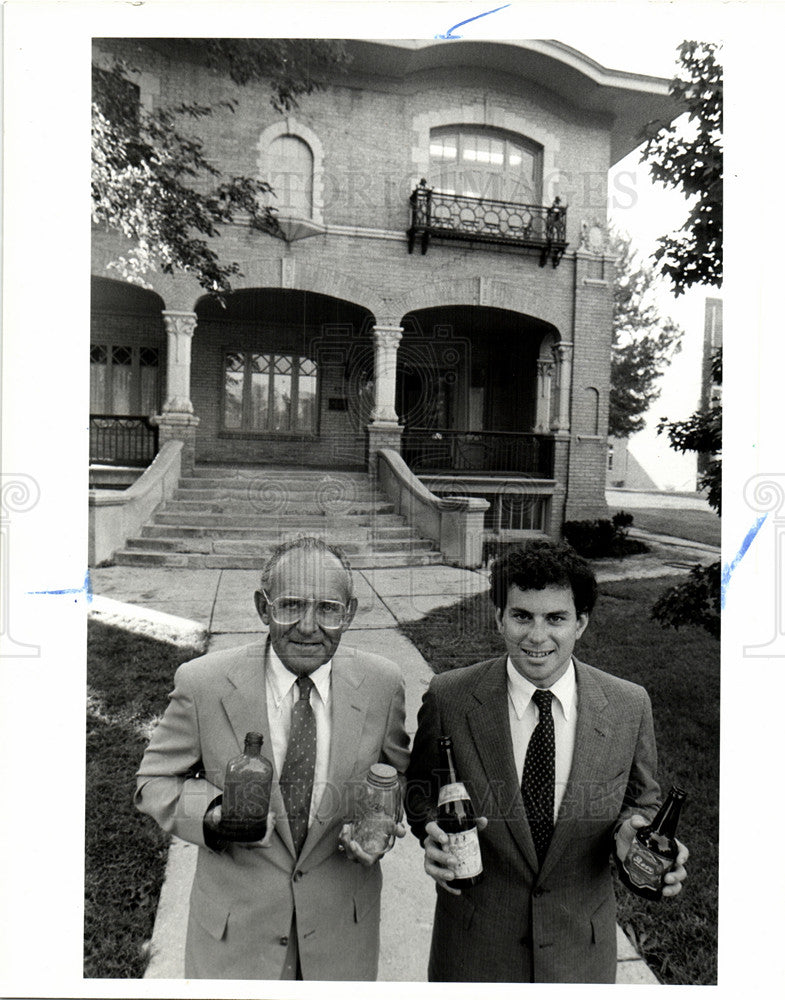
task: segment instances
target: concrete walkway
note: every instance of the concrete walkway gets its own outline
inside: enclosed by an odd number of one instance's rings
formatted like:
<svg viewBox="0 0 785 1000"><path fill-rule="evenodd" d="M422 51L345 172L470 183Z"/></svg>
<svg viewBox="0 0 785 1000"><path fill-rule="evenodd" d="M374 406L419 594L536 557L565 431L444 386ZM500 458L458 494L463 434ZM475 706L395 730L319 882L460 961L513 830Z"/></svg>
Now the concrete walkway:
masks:
<svg viewBox="0 0 785 1000"><path fill-rule="evenodd" d="M253 603L253 592L258 585L258 572L243 570L190 570L174 568L107 567L90 572L95 599L90 613L107 620L137 619L144 631L173 637L180 628L190 642L200 633L208 637L209 649L226 648L250 642L262 631ZM413 734L422 696L433 674L415 646L396 628L399 623L419 619L432 609L488 590L487 572L462 570L444 566L358 570L354 572L359 611L343 642L383 653L400 664L406 683L407 730ZM422 850L409 833L382 862L384 874L379 981L425 982L435 888L423 871ZM182 980L185 931L189 893L198 848L173 838L150 949L150 963L144 978ZM686 558L705 561L708 553L657 545L657 552L621 562L608 560L597 567L600 581L687 573ZM658 983L619 928L617 983Z"/></svg>

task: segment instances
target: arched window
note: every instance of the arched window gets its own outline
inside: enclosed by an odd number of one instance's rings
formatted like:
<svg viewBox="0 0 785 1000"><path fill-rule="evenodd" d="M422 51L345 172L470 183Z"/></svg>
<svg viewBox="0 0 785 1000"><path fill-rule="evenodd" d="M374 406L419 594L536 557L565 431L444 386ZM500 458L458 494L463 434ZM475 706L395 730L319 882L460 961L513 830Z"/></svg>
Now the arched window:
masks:
<svg viewBox="0 0 785 1000"><path fill-rule="evenodd" d="M295 135L285 134L272 139L268 148L270 175L268 179L274 190L275 198L272 203L282 215L291 215L311 219L313 211L313 187L314 157L309 145L302 139Z"/></svg>
<svg viewBox="0 0 785 1000"><path fill-rule="evenodd" d="M583 391L583 430L587 433L594 436L599 435L599 401L600 395L598 390L594 387L586 387Z"/></svg>
<svg viewBox="0 0 785 1000"><path fill-rule="evenodd" d="M430 164L428 179L430 186L447 193L529 204L542 204L542 147L524 137L498 129L479 126L445 126L430 131Z"/></svg>

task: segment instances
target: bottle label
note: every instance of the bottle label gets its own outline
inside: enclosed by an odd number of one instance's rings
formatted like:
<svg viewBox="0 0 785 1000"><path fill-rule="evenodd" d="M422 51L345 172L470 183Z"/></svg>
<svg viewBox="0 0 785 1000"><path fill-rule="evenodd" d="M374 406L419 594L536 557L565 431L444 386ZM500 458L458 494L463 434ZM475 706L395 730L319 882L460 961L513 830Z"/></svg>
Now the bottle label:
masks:
<svg viewBox="0 0 785 1000"><path fill-rule="evenodd" d="M631 881L635 886L649 888L656 891L660 890L662 886L662 877L672 868L672 860L660 857L634 840L624 862L624 866Z"/></svg>
<svg viewBox="0 0 785 1000"><path fill-rule="evenodd" d="M461 781L455 783L447 784L441 787L438 796L438 805L440 808L443 804L455 801L466 800L469 798L464 785Z"/></svg>
<svg viewBox="0 0 785 1000"><path fill-rule="evenodd" d="M453 869L455 878L469 878L479 875L483 869L477 829L472 829L456 833L448 834L448 842L443 849L452 854L458 861L457 867Z"/></svg>

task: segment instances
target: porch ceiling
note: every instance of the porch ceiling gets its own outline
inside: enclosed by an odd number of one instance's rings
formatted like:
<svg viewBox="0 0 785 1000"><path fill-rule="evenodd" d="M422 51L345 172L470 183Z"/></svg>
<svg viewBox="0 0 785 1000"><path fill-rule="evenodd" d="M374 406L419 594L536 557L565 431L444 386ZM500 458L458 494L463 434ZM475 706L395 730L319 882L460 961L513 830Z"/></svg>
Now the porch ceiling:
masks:
<svg viewBox="0 0 785 1000"><path fill-rule="evenodd" d="M373 314L366 308L358 304L320 293L297 289L270 288L239 289L225 296L223 305L211 296L203 296L197 304L196 311L200 320L229 320L258 322L261 316L267 319L274 317L276 322L311 325L327 322L355 322L359 328L373 323Z"/></svg>

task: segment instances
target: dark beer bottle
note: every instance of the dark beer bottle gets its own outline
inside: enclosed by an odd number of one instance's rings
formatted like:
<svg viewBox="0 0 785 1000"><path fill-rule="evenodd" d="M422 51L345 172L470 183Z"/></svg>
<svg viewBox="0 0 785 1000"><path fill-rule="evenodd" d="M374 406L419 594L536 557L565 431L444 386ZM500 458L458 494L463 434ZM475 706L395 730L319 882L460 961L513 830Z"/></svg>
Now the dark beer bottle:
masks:
<svg viewBox="0 0 785 1000"><path fill-rule="evenodd" d="M260 733L248 732L245 737L244 751L229 761L226 768L222 801L222 815L219 835L233 841L249 842L263 839L266 833L273 769L271 762L261 754L263 737Z"/></svg>
<svg viewBox="0 0 785 1000"><path fill-rule="evenodd" d="M659 901L662 897L664 875L674 867L679 850L675 835L682 806L686 798L686 791L673 785L666 800L657 813L652 823L637 830L626 858L622 861L615 855L620 876L625 885L638 895L648 900Z"/></svg>
<svg viewBox="0 0 785 1000"><path fill-rule="evenodd" d="M459 865L454 870L454 878L449 881L450 886L461 889L475 884L481 879L483 869L476 821L471 801L464 785L457 776L453 755L451 736L442 736L439 740L441 763L441 773L445 776L439 792L437 808L437 824L448 835L449 843L443 848L457 859Z"/></svg>

